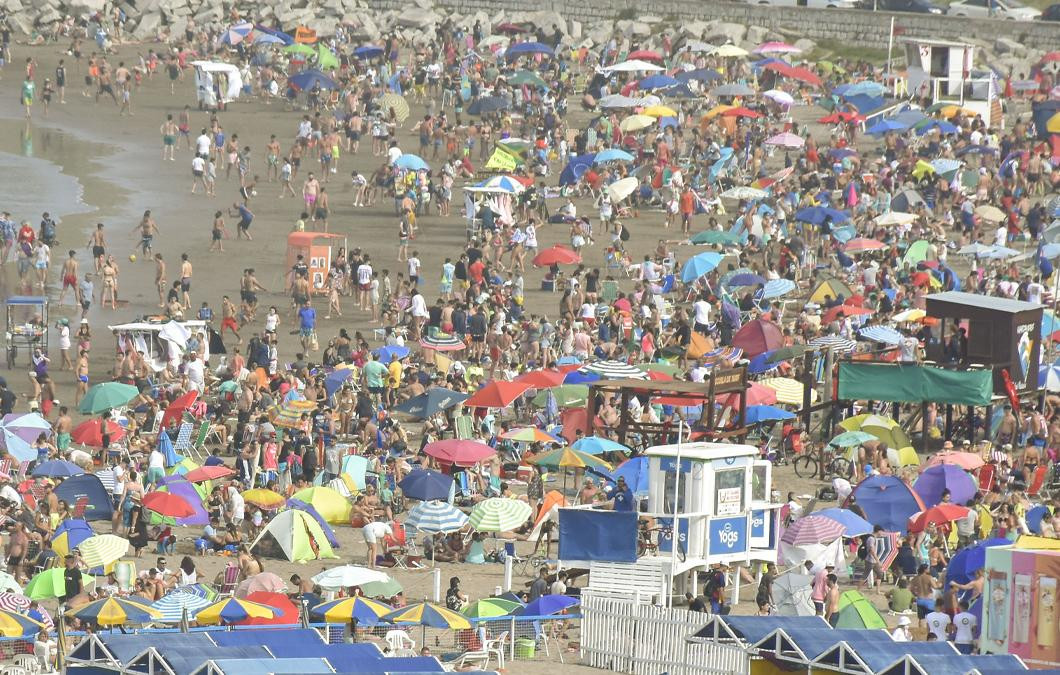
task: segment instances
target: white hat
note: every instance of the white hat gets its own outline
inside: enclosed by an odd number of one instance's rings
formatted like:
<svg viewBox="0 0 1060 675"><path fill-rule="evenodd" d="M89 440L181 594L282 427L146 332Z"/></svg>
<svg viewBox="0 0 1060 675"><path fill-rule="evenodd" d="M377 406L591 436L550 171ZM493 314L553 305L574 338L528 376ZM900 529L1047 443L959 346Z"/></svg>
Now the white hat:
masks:
<svg viewBox="0 0 1060 675"><path fill-rule="evenodd" d="M898 627L910 626L911 622L909 616L901 616L898 621Z"/></svg>

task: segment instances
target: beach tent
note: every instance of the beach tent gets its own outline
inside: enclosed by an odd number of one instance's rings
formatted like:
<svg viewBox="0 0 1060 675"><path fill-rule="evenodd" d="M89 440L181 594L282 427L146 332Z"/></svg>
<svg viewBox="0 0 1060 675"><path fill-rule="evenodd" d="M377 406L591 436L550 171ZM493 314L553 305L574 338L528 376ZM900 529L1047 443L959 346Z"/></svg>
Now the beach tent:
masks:
<svg viewBox="0 0 1060 675"><path fill-rule="evenodd" d="M293 509L302 511L308 514L316 520L324 534L333 548L338 548L340 545L335 535L333 530L328 524L324 517L311 505L296 499L292 498L287 501L287 506Z"/></svg>
<svg viewBox="0 0 1060 675"><path fill-rule="evenodd" d="M887 629L887 624L877 608L857 590L850 590L841 594L839 602L839 612L835 625L836 629Z"/></svg>
<svg viewBox="0 0 1060 675"><path fill-rule="evenodd" d="M888 531L906 533L909 517L925 508L922 499L909 486L896 476L886 476L877 474L863 480L854 488L845 507L849 507L851 499L855 500L864 512L868 521L874 525L879 525Z"/></svg>
<svg viewBox="0 0 1060 675"><path fill-rule="evenodd" d="M195 67L195 83L197 92L198 102L207 107L216 107L218 103L227 103L238 98L243 88L242 76L238 67L232 64L207 61L192 61L191 65ZM221 101L217 101L213 85L215 78L222 75L225 77L226 86L221 95Z"/></svg>
<svg viewBox="0 0 1060 675"><path fill-rule="evenodd" d="M87 521L112 519L113 510L110 495L105 487L98 477L92 474L83 474L66 479L54 489L54 493L58 499L65 501L72 507L82 498L88 499L83 518Z"/></svg>
<svg viewBox="0 0 1060 675"><path fill-rule="evenodd" d="M324 532L312 516L301 510L291 509L279 513L263 530L251 547L252 552L269 557L282 557L295 562L303 562L316 559L337 558Z"/></svg>
<svg viewBox="0 0 1060 675"><path fill-rule="evenodd" d="M350 523L351 503L337 491L329 487L323 486L304 489L294 494L293 498L311 506L329 523Z"/></svg>

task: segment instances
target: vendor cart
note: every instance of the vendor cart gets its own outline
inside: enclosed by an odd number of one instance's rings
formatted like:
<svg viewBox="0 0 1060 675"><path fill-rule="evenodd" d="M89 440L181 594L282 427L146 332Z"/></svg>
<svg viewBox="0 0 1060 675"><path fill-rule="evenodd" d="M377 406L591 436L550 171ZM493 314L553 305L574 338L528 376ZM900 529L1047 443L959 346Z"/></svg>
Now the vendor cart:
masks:
<svg viewBox="0 0 1060 675"><path fill-rule="evenodd" d="M48 345L48 298L43 296L11 296L6 303L6 325L5 329L7 364L8 369L14 368L19 349L25 350L27 357L32 357L33 349L38 347L46 353Z"/></svg>

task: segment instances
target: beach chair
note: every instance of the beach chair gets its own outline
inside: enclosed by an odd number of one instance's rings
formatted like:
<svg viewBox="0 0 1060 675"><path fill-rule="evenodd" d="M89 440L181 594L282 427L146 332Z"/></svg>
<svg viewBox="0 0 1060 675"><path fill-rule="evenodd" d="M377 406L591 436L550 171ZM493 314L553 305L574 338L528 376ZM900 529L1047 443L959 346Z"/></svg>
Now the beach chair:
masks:
<svg viewBox="0 0 1060 675"><path fill-rule="evenodd" d="M191 447L192 437L194 430L194 425L189 422L184 422L179 426L177 437L173 444L174 451L178 453L182 453L186 451Z"/></svg>
<svg viewBox="0 0 1060 675"><path fill-rule="evenodd" d="M599 297L601 302L611 305L618 298L619 290L619 285L617 281L613 279L601 281Z"/></svg>
<svg viewBox="0 0 1060 675"><path fill-rule="evenodd" d="M1043 464L1036 467L1034 472L1031 477L1030 485L1027 491L1027 495L1033 497L1039 494L1044 484L1049 467Z"/></svg>
<svg viewBox="0 0 1060 675"><path fill-rule="evenodd" d="M233 593L238 582L240 571L239 565L230 561L222 571L222 581L218 588L218 592L223 595Z"/></svg>
<svg viewBox="0 0 1060 675"><path fill-rule="evenodd" d="M388 631L383 638L392 656L416 656L416 643L405 630L395 630Z"/></svg>
<svg viewBox="0 0 1060 675"><path fill-rule="evenodd" d="M992 464L985 464L979 468L978 475L978 488L979 492L985 494L990 492L994 486L996 474L996 465Z"/></svg>
<svg viewBox="0 0 1060 675"><path fill-rule="evenodd" d="M496 656L498 664L498 670L504 670L505 666L504 655L505 644L508 642L509 631L504 631L494 638L486 639L483 642L483 649L487 654L487 659L482 669L488 668L490 658Z"/></svg>
<svg viewBox="0 0 1060 675"><path fill-rule="evenodd" d="M412 558L417 558L414 538L409 539L404 525L393 520L390 524L393 534L385 537L386 551L393 556L395 563L395 568L406 570L416 569L420 567Z"/></svg>
<svg viewBox="0 0 1060 675"><path fill-rule="evenodd" d="M83 519L86 510L89 503L89 496L81 496L76 500L73 511L71 515L71 519Z"/></svg>
<svg viewBox="0 0 1060 675"><path fill-rule="evenodd" d="M454 418L454 426L455 438L462 440L469 440L474 438L474 423L471 415L456 415Z"/></svg>

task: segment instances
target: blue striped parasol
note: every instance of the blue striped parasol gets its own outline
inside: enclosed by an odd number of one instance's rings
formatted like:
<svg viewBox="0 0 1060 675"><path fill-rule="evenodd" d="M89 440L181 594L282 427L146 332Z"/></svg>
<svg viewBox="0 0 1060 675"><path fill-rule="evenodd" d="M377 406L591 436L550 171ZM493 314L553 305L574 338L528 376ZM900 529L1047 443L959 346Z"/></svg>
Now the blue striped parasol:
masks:
<svg viewBox="0 0 1060 675"><path fill-rule="evenodd" d="M180 623L185 608L189 615L193 615L199 610L211 604L212 601L197 594L178 589L156 601L150 606L161 615L159 621L165 623Z"/></svg>
<svg viewBox="0 0 1060 675"><path fill-rule="evenodd" d="M462 512L450 504L435 500L419 503L409 511L409 515L405 522L406 527L413 528L422 532L433 533L451 532L459 530L468 522L468 517Z"/></svg>

